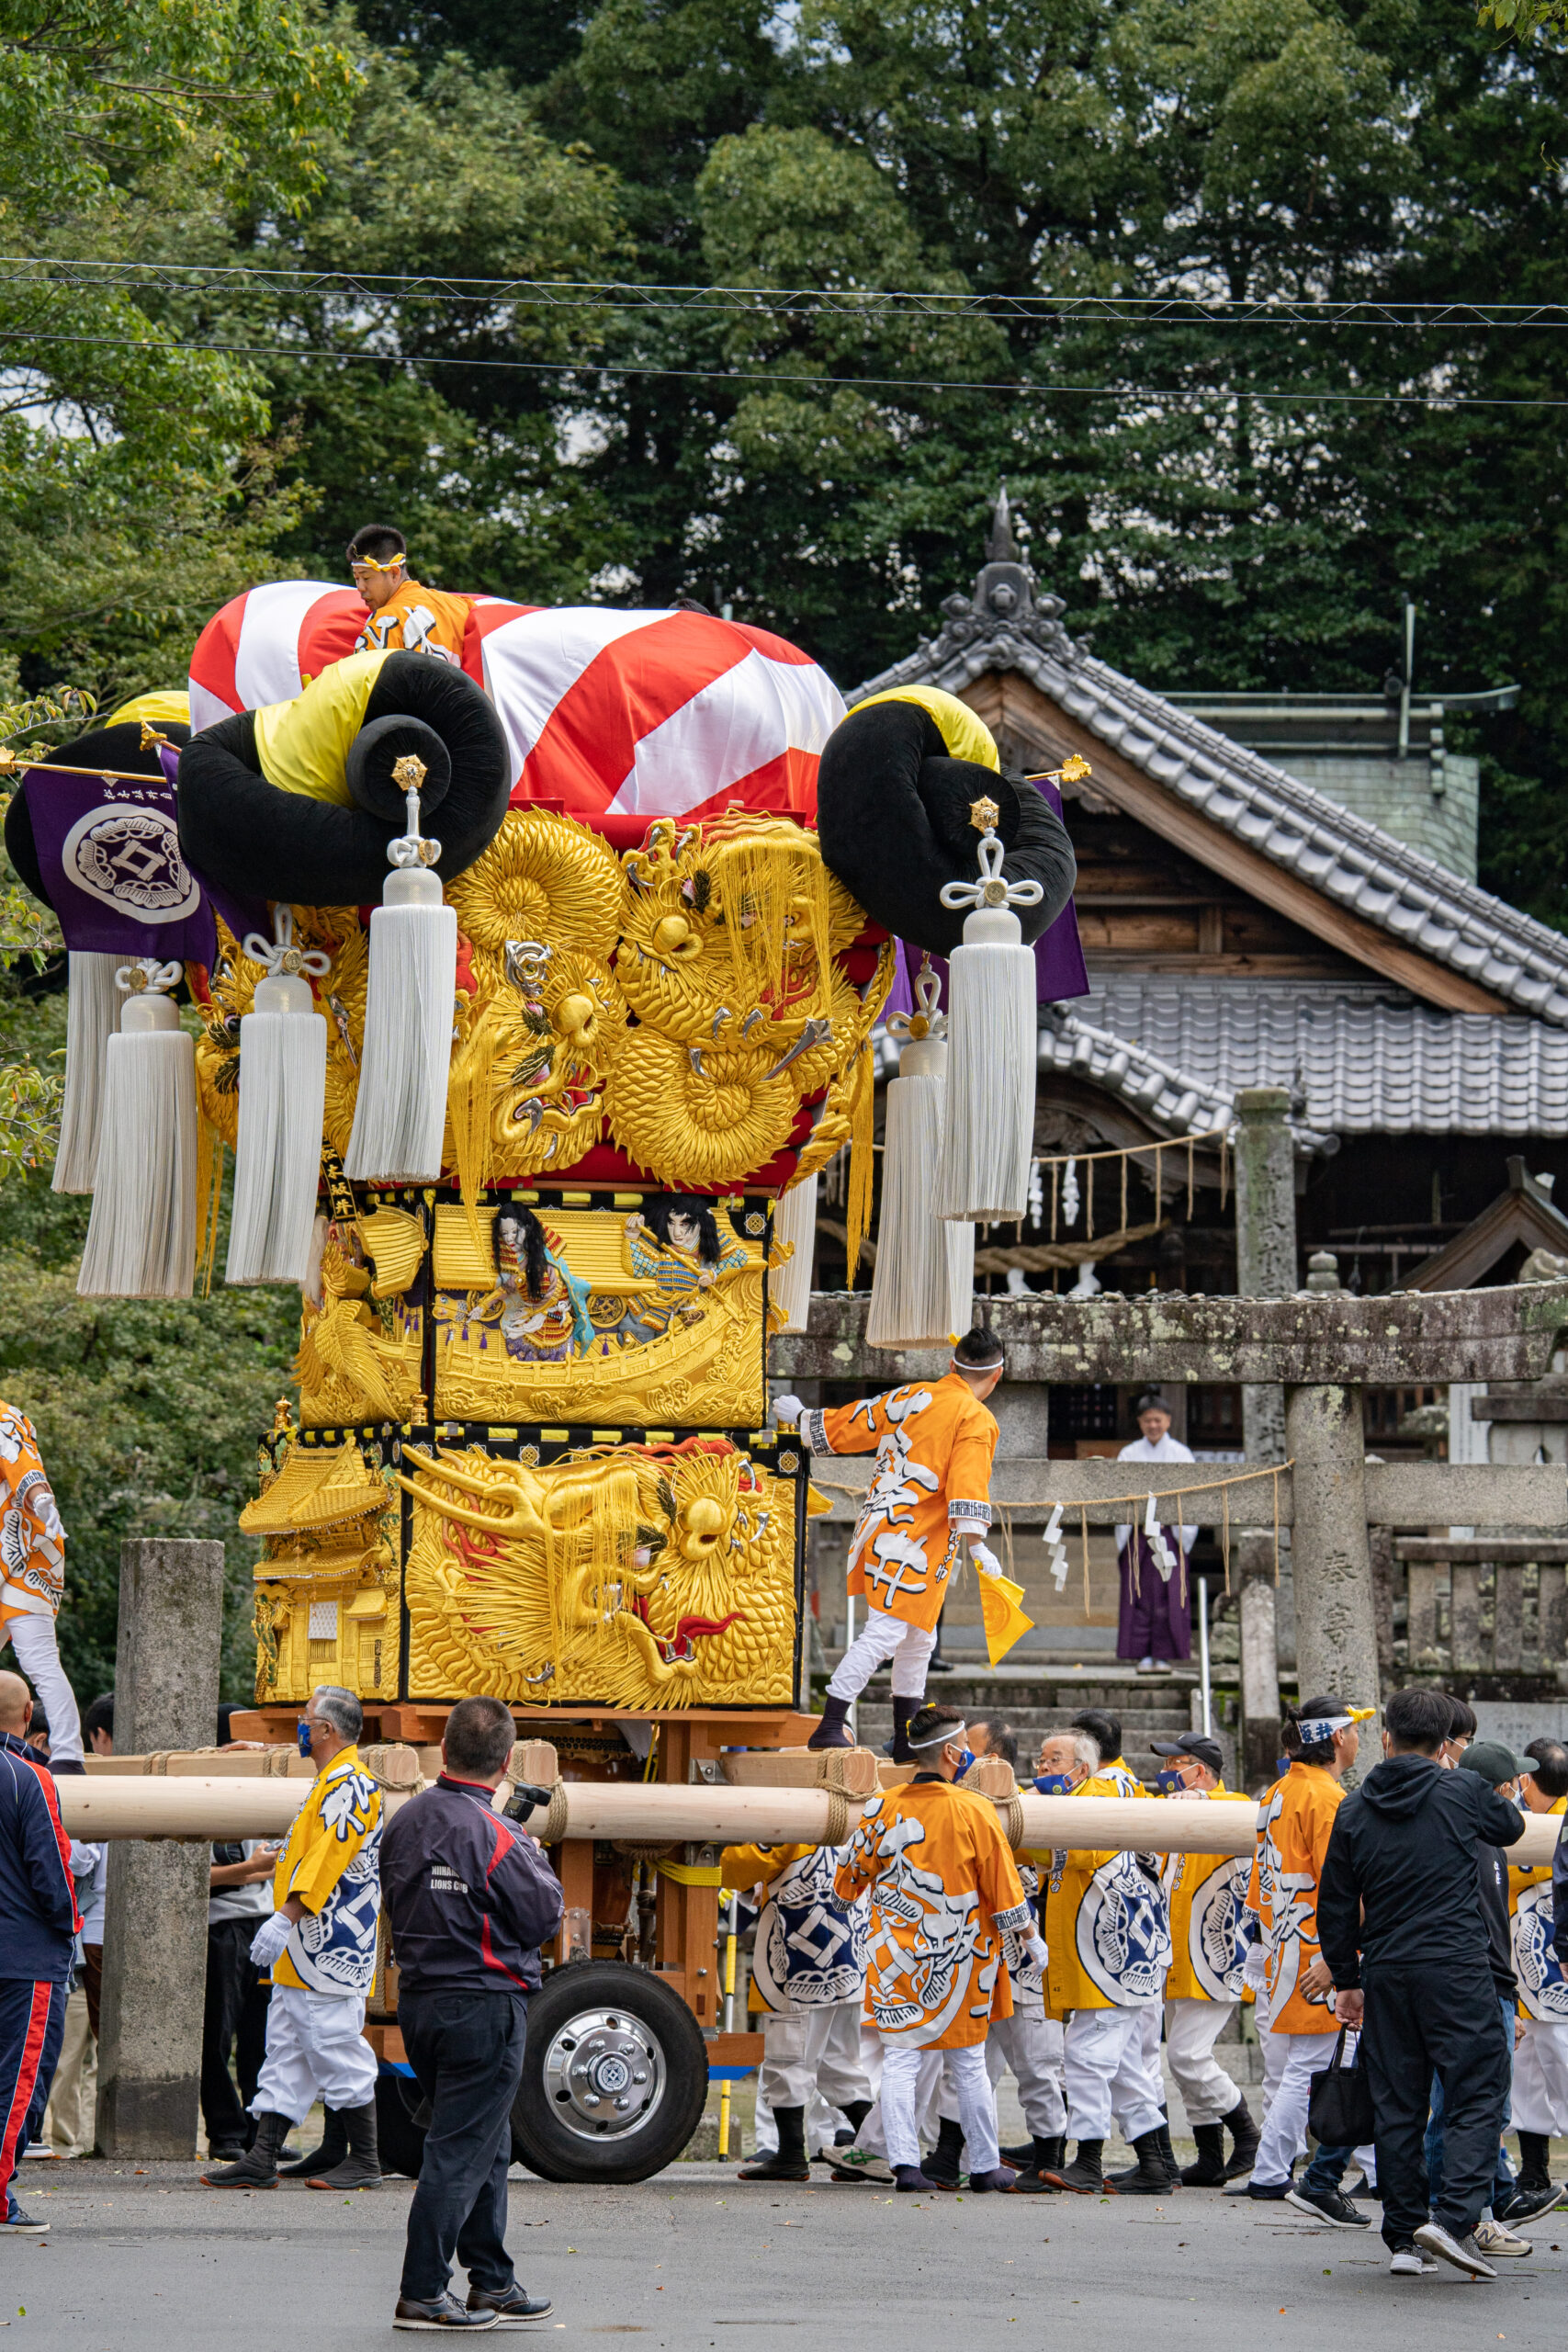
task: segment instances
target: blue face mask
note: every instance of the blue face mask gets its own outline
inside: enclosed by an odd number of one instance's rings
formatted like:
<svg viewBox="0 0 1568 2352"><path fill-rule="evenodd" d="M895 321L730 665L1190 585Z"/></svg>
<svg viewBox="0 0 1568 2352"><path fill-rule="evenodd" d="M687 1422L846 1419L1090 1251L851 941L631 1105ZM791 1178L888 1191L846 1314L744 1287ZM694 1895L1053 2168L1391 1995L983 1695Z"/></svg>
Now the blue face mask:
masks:
<svg viewBox="0 0 1568 2352"><path fill-rule="evenodd" d="M962 1753L960 1762L954 1773L954 1782L961 1781L976 1759L972 1750L966 1745Z"/></svg>
<svg viewBox="0 0 1568 2352"><path fill-rule="evenodd" d="M311 1753L311 1728L306 1721L300 1719L297 1727L297 1737L299 1751L302 1758L309 1758Z"/></svg>
<svg viewBox="0 0 1568 2352"><path fill-rule="evenodd" d="M1037 1775L1033 1783L1036 1792L1049 1796L1064 1796L1071 1793L1076 1785L1069 1774L1058 1771Z"/></svg>
<svg viewBox="0 0 1568 2352"><path fill-rule="evenodd" d="M1185 1784L1179 1773L1176 1770L1166 1769L1157 1773L1156 1785L1160 1793L1168 1796L1183 1791Z"/></svg>

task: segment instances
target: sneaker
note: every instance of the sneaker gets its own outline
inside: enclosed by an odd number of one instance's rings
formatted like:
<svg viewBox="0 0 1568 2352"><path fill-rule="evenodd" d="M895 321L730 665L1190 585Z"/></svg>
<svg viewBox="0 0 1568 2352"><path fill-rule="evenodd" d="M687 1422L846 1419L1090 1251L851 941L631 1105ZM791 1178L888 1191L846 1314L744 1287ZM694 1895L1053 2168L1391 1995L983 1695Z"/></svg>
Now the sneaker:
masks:
<svg viewBox="0 0 1568 2352"><path fill-rule="evenodd" d="M51 2224L48 2220L39 2220L28 2214L13 2199L0 2228L6 2234L41 2236L49 2231Z"/></svg>
<svg viewBox="0 0 1568 2352"><path fill-rule="evenodd" d="M1318 2193L1310 2191L1304 2187L1292 2187L1286 2192L1286 2200L1297 2209L1334 2227L1371 2227L1371 2217L1359 2211L1354 2203L1335 2188Z"/></svg>
<svg viewBox="0 0 1568 2352"><path fill-rule="evenodd" d="M503 2328L519 2326L547 2316L554 2307L550 2299L532 2300L514 2283L511 2290L499 2294L470 2288L467 2301L468 2312L493 2312L499 2326Z"/></svg>
<svg viewBox="0 0 1568 2352"><path fill-rule="evenodd" d="M1472 2241L1480 2251L1490 2258L1528 2256L1533 2250L1532 2244L1528 2238L1512 2232L1494 2218L1483 2219L1477 2223Z"/></svg>
<svg viewBox="0 0 1568 2352"><path fill-rule="evenodd" d="M1568 2184L1549 2184L1544 2187L1517 2186L1506 2208L1499 2211L1495 2211L1495 2217L1514 2227L1543 2217L1557 2211L1568 2194Z"/></svg>
<svg viewBox="0 0 1568 2352"><path fill-rule="evenodd" d="M854 2180L871 2181L886 2187L893 2184L893 2171L885 2156L852 2147L835 2151L830 2178L837 2181Z"/></svg>
<svg viewBox="0 0 1568 2352"><path fill-rule="evenodd" d="M1476 2245L1473 2235L1460 2241L1438 2221L1430 2221L1415 2231L1415 2245L1474 2277L1495 2278L1497 2274Z"/></svg>
<svg viewBox="0 0 1568 2352"><path fill-rule="evenodd" d="M492 2309L470 2311L449 2293L429 2301L402 2298L396 2304L392 2325L395 2330L490 2329L500 2325L500 2314Z"/></svg>
<svg viewBox="0 0 1568 2352"><path fill-rule="evenodd" d="M1438 2266L1427 2258L1416 2245L1410 2245L1398 2248L1393 2252L1389 2267L1391 2275L1436 2275Z"/></svg>

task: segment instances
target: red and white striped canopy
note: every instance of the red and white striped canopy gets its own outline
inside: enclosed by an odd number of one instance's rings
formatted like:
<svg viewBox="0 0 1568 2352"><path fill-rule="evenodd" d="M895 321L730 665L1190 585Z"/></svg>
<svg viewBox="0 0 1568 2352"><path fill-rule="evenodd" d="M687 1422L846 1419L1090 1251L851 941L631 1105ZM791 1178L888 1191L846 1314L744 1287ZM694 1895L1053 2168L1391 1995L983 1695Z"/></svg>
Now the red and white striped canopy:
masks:
<svg viewBox="0 0 1568 2352"><path fill-rule="evenodd" d="M513 761L513 803L551 805L588 821L718 811L729 804L815 817L818 758L846 707L827 673L798 650L766 631L694 612L530 606L476 596L468 614L462 666L489 694L502 718ZM198 638L190 672L192 727L200 730L233 712L289 698L330 663L351 652L367 616L356 592L325 582L289 581L255 587L222 607Z"/></svg>

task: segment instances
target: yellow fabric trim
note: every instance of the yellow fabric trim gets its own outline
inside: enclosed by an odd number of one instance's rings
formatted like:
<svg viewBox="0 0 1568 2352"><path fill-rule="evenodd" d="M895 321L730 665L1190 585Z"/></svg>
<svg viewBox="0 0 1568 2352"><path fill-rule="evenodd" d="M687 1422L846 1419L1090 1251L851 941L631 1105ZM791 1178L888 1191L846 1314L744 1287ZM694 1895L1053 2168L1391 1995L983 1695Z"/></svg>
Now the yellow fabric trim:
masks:
<svg viewBox="0 0 1568 2352"><path fill-rule="evenodd" d="M719 1886L722 1883L720 1869L716 1866L684 1865L660 1860L655 1866L659 1873L677 1883L687 1886Z"/></svg>
<svg viewBox="0 0 1568 2352"><path fill-rule="evenodd" d="M967 705L953 695L932 687L908 685L873 695L853 707L858 710L882 703L905 702L918 704L931 714L939 729L950 756L970 760L993 771L999 771L999 756L996 741L987 727Z"/></svg>
<svg viewBox="0 0 1568 2352"><path fill-rule="evenodd" d="M385 650L350 655L330 665L297 696L288 701L262 707L254 713L256 748L263 774L278 789L344 807L353 805L345 778L345 759L363 722L365 710L380 669L389 655Z"/></svg>
<svg viewBox="0 0 1568 2352"><path fill-rule="evenodd" d="M101 724L109 725L140 720L153 725L189 724L190 706L188 691L155 690L131 699L116 708Z"/></svg>

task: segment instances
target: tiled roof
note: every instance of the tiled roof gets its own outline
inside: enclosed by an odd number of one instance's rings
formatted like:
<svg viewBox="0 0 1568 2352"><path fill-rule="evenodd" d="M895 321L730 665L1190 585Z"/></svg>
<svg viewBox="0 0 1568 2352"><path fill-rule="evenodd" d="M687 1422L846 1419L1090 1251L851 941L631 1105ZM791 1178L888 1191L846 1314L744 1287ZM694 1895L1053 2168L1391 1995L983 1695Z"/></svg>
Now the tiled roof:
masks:
<svg viewBox="0 0 1568 2352"><path fill-rule="evenodd" d="M1560 1134L1568 1124L1568 1031L1523 1017L1446 1013L1378 984L1156 975L1095 979L1081 1015L1096 1035L1138 1041L1126 1050L1150 1067L1179 1071L1204 1101L1219 1101L1244 1087L1273 1084L1292 1090L1293 1122L1308 1130L1337 1133ZM1052 1047L1052 1067L1082 1067L1085 1076L1102 1077L1092 1065L1064 1063L1060 1042ZM1149 1114L1165 1125L1167 1114L1151 1104Z"/></svg>
<svg viewBox="0 0 1568 2352"><path fill-rule="evenodd" d="M1015 668L1085 728L1182 802L1358 916L1540 1021L1568 1027L1568 939L1488 894L1126 677L1074 643L1059 622L1060 599L1037 596L1034 581L1010 544L1004 503L973 596L947 598L945 628L908 659L847 694L847 702L903 684L923 683L958 693L987 673Z"/></svg>

